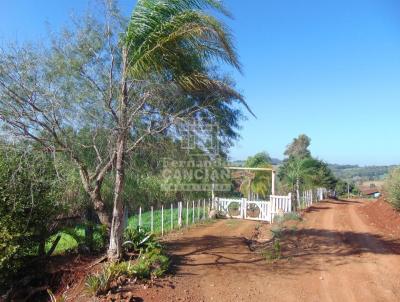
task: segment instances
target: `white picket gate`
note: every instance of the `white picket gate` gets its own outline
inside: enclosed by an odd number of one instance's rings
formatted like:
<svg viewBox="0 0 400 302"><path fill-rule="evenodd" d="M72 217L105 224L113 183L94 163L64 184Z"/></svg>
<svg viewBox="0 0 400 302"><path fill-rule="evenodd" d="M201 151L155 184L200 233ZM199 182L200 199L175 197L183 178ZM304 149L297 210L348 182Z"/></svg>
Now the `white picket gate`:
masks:
<svg viewBox="0 0 400 302"><path fill-rule="evenodd" d="M240 199L216 198L213 202L213 209L217 210L221 214L227 217L232 218L237 218L266 221L272 222L274 218L280 211L284 213L291 212L292 210L292 200L290 192L288 196L281 196L271 195L269 201L261 200L248 200L244 198Z"/></svg>

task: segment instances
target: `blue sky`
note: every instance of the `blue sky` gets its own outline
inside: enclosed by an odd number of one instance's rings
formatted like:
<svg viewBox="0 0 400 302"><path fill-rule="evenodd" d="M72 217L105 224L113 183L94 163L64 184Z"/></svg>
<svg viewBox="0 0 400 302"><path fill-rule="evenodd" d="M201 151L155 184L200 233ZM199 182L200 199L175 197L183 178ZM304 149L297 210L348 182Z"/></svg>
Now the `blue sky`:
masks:
<svg viewBox="0 0 400 302"><path fill-rule="evenodd" d="M238 50L243 65L244 75L233 72L238 88L245 96L250 106L257 115L257 119L250 117L244 122L241 132L242 138L231 151L231 157L238 160L262 150L269 152L271 156L281 158L286 145L301 132L309 135L312 140L311 150L314 155L329 162L366 165L375 164L400 164L400 141L398 137L400 130L400 2L396 0L325 0L248 0L225 1L236 19L227 21L235 36ZM81 12L89 6L86 0L12 0L0 0L0 41L42 39L46 37L46 22L56 29L67 21L72 12ZM128 12L134 7L134 1L122 0L120 5Z"/></svg>

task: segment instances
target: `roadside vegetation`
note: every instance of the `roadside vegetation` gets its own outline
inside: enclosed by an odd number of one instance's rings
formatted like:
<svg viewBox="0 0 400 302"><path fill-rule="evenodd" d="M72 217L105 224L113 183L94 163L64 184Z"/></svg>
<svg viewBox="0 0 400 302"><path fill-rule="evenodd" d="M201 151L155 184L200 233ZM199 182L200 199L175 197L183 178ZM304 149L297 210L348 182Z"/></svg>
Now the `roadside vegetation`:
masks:
<svg viewBox="0 0 400 302"><path fill-rule="evenodd" d="M47 281L42 277L49 259L54 254L79 253L93 255L106 253L109 261L99 278L93 277L87 281L98 295L110 286L110 280L120 275L150 278L161 274L166 270L167 257L159 246L141 253L123 244L126 220L130 228L137 218L127 216L138 213L139 206L145 212L171 202L196 200L210 197L210 191L166 190L162 187L167 181L163 171L163 158L182 162L193 160L193 155L183 150L181 141L187 125L220 125L211 135L218 141L218 153L210 155L205 149L195 149L196 156L202 155L204 160L227 159L227 150L238 136L239 123L243 116L243 109L249 110L241 94L236 91L234 81L218 69L218 63L223 62L240 71L241 69L229 29L211 11L230 17L229 13L220 1L208 0L195 1L145 0L139 2L127 19L114 1L104 1L104 6L96 7L96 13L79 16L67 27L52 33L47 43L11 44L0 49L0 118L1 124L0 191L1 195L0 212L0 293L5 293L9 299L16 291L24 290L23 296L30 298L46 294ZM196 183L210 183L210 179L180 178L177 184ZM148 216L142 215L143 223L148 225ZM136 257L124 260L127 252ZM160 232L157 223L154 232ZM201 136L196 131L191 136Z"/></svg>
<svg viewBox="0 0 400 302"><path fill-rule="evenodd" d="M393 168L395 169L391 170L387 178L386 178L384 187L385 195L386 200L397 210L400 210L400 168Z"/></svg>
<svg viewBox="0 0 400 302"><path fill-rule="evenodd" d="M85 283L86 291L91 295L102 295L106 294L111 290L115 290L119 287L125 285L133 279L153 279L162 276L168 270L169 264L169 258L164 252L162 245L156 239L152 233L147 232L139 227L136 228L128 227L125 231L123 239L123 258L118 262L113 262L105 264L99 272L89 275L86 279Z"/></svg>
<svg viewBox="0 0 400 302"><path fill-rule="evenodd" d="M301 199L300 192L310 189L319 187L323 187L329 190L333 190L335 188L337 181L327 164L321 160L314 158L308 148L312 140L306 135L302 134L293 139L292 143L288 145L285 151L286 158L284 160L278 171L278 177L280 181L280 191L292 192L293 197L296 202L297 208L300 208Z"/></svg>

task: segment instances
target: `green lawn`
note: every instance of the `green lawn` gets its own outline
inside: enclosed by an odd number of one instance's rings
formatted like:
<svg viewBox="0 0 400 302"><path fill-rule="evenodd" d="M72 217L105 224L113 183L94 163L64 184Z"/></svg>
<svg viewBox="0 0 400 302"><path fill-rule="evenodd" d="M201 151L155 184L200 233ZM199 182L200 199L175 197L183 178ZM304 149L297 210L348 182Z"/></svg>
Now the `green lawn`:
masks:
<svg viewBox="0 0 400 302"><path fill-rule="evenodd" d="M186 207L183 207L182 212L182 227L205 220L207 217L207 209L206 212L206 217L203 216L203 207L198 207L186 209ZM164 234L173 230L179 228L178 221L178 209L174 208L171 213L171 208L168 208L163 210L163 217L164 225L163 223ZM162 215L161 210L154 210L153 215L153 234L161 234L162 230ZM151 211L146 212L142 213L141 225L145 230L151 231ZM139 224L139 215L133 215L128 220L128 227L137 227ZM171 214L172 212L172 224L171 221Z"/></svg>
<svg viewBox="0 0 400 302"><path fill-rule="evenodd" d="M80 242L84 242L84 226L77 226L74 228L70 228L60 232L56 235L52 236L46 245L46 250L49 250L53 241L58 235L62 236L53 254L62 254L68 251L73 251L77 249ZM204 216L203 207L199 207L191 208L192 204L189 204L189 210L186 209L186 204L184 204L182 211L182 228L194 224L205 221L207 218L207 207ZM163 223L164 234L165 234L174 230L179 229L178 220L178 209L175 207L172 212L170 207L164 209L163 216L164 225ZM161 210L154 210L153 215L153 233L160 236L162 232L162 226L161 219L162 215ZM141 226L145 229L149 231L151 230L151 211L142 212L141 219ZM99 225L94 232L94 243L95 247L99 248L103 245L101 233L102 231ZM137 214L128 218L127 227L132 227L136 228L139 224L139 215ZM171 222L171 212L172 214L172 225Z"/></svg>

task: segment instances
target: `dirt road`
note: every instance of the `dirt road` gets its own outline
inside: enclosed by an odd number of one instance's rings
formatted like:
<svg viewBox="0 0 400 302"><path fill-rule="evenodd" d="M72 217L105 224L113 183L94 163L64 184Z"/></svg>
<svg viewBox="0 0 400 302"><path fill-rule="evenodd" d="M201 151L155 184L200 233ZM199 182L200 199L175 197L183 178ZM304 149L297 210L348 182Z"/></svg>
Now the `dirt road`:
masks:
<svg viewBox="0 0 400 302"><path fill-rule="evenodd" d="M268 263L259 253L251 252L248 247L248 241L258 223L252 221L230 220L222 220L212 224L190 230L180 237L168 243L169 250L173 252L175 275L151 288L144 290L137 288L134 294L146 301L366 301L400 301L400 240L383 234L375 226L370 224L363 212L364 202L354 201L345 202L332 200L324 202L312 207L305 213L303 221L298 223L291 238L283 243L283 259Z"/></svg>

